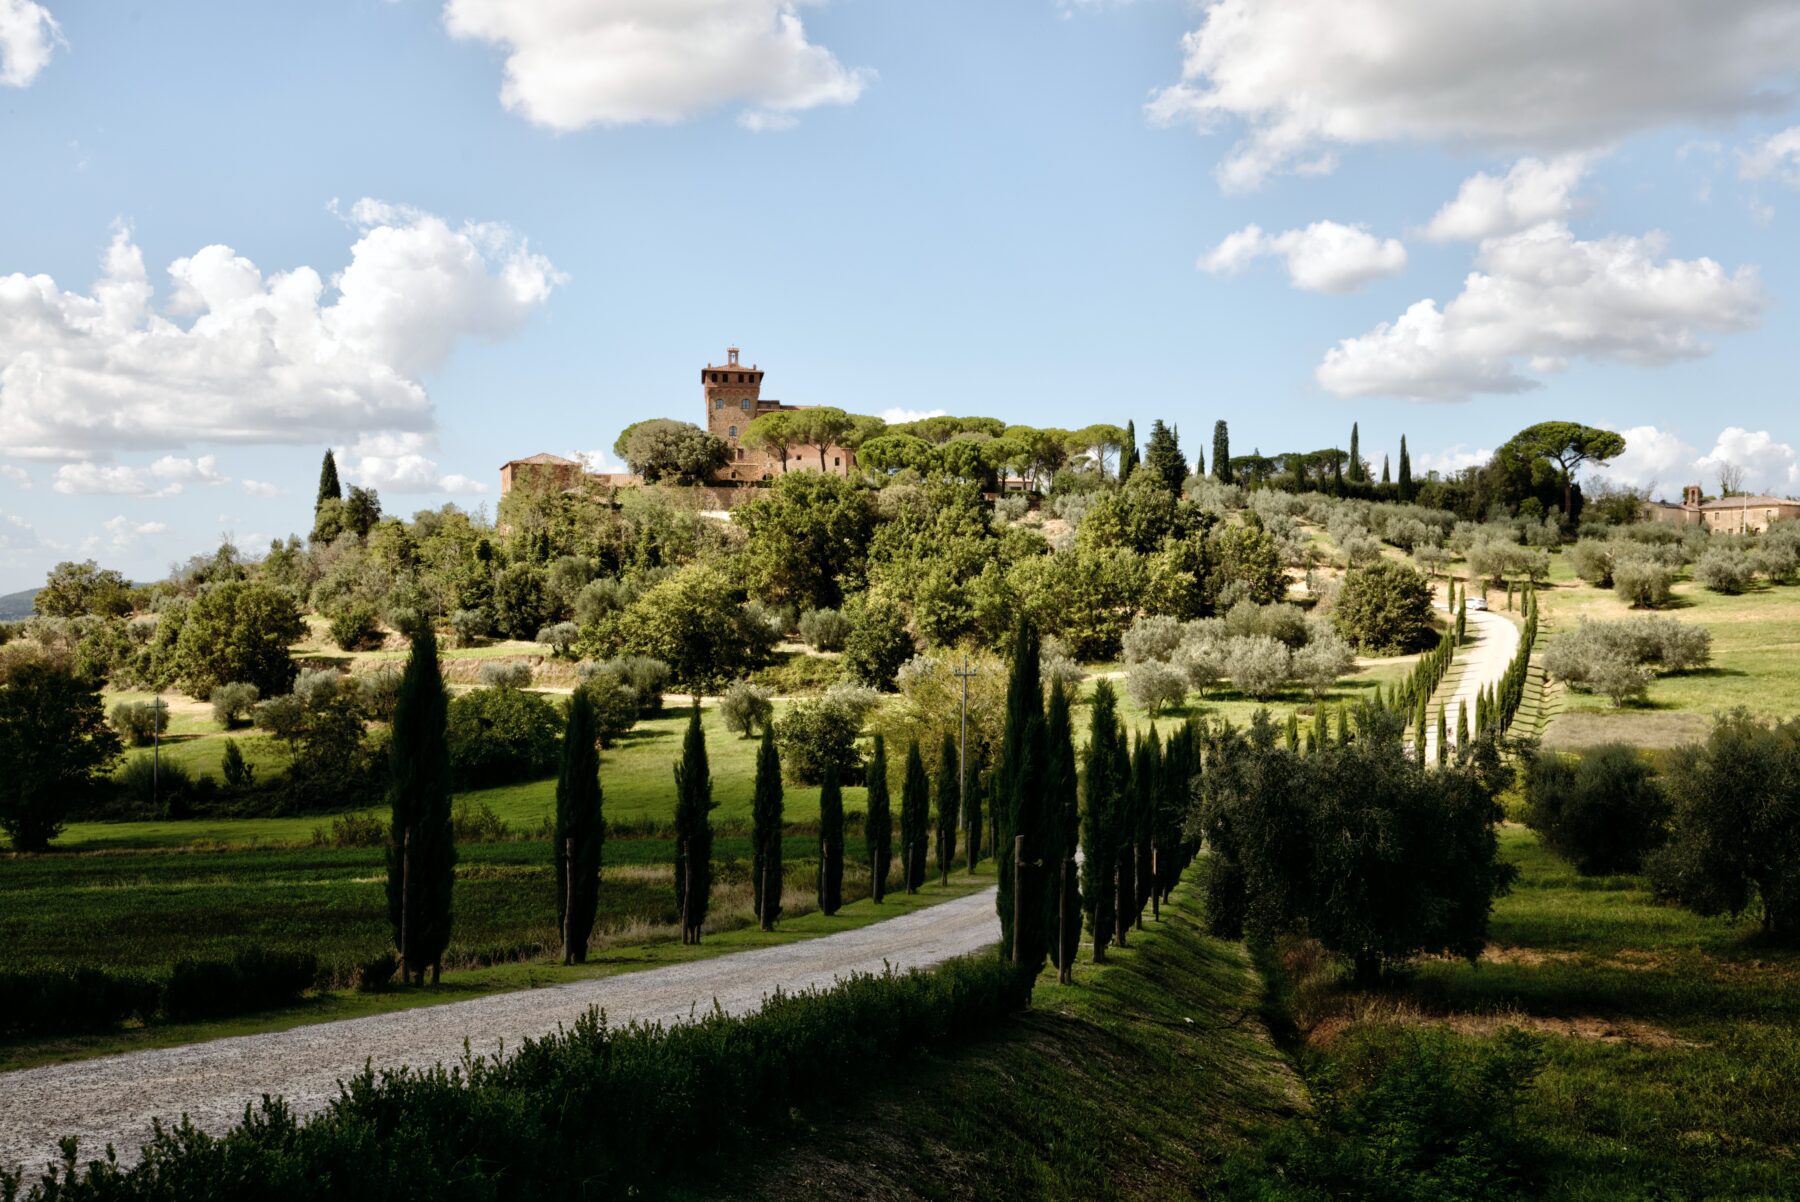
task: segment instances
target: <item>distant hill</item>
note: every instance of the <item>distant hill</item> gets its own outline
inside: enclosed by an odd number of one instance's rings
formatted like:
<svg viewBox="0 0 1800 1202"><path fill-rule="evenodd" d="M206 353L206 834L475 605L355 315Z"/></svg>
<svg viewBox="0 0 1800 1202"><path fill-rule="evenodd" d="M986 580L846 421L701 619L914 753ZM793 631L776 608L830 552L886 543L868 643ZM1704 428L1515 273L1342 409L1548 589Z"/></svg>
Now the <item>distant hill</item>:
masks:
<svg viewBox="0 0 1800 1202"><path fill-rule="evenodd" d="M33 588L0 596L0 621L16 621L31 617L34 611L34 601L39 589Z"/></svg>

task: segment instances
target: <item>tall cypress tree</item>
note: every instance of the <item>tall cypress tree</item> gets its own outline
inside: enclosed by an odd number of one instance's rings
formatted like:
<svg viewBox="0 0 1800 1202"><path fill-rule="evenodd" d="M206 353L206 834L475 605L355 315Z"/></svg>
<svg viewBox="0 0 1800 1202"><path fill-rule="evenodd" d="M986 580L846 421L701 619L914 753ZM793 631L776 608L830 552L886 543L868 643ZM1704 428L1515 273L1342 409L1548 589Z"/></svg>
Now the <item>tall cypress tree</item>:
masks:
<svg viewBox="0 0 1800 1202"><path fill-rule="evenodd" d="M1365 475L1360 454L1359 423L1353 422L1349 451L1348 478L1352 483L1359 483L1363 481Z"/></svg>
<svg viewBox="0 0 1800 1202"><path fill-rule="evenodd" d="M999 777L1000 819L996 850L999 881L996 903L1002 927L1001 957L1033 967L1041 965L1044 953L1042 916L1042 779L1045 770L1043 700L1038 636L1034 626L1022 617L1015 631ZM1016 839L1024 838L1022 854L1026 869L1024 882L1015 879ZM1026 925L1026 931L1014 931L1015 907ZM1015 899L1015 889L1022 889L1026 896Z"/></svg>
<svg viewBox="0 0 1800 1202"><path fill-rule="evenodd" d="M1072 982L1072 963L1078 947L1083 913L1075 858L1080 834L1078 780L1069 699L1060 681L1051 690L1046 721L1046 764L1044 784L1045 833L1043 857L1047 882L1044 895L1048 951L1062 983Z"/></svg>
<svg viewBox="0 0 1800 1202"><path fill-rule="evenodd" d="M1153 841L1156 811L1162 794L1162 747L1156 731L1153 727L1144 742L1145 765L1141 773L1134 768L1134 785L1137 791L1134 838L1136 853L1133 919L1137 928L1142 929L1144 911L1154 888L1153 865Z"/></svg>
<svg viewBox="0 0 1800 1202"><path fill-rule="evenodd" d="M1381 481L1383 485L1391 485L1390 462L1388 455L1384 453L1383 458Z"/></svg>
<svg viewBox="0 0 1800 1202"><path fill-rule="evenodd" d="M699 944L710 902L712 833L710 814L715 805L712 799L710 772L699 708L696 698L684 738L682 759L674 768L676 791L675 830L677 841L674 884L681 917L684 943Z"/></svg>
<svg viewBox="0 0 1800 1202"><path fill-rule="evenodd" d="M1115 912L1115 880L1118 838L1117 824L1121 770L1115 753L1120 735L1115 691L1110 681L1102 680L1096 686L1091 704L1090 740L1087 746L1084 787L1082 890L1087 920L1093 938L1095 963L1104 962L1106 946L1112 941Z"/></svg>
<svg viewBox="0 0 1800 1202"><path fill-rule="evenodd" d="M1228 425L1225 420L1221 419L1215 422L1212 444L1212 462L1214 475L1222 483L1233 484L1233 474L1230 457Z"/></svg>
<svg viewBox="0 0 1800 1202"><path fill-rule="evenodd" d="M343 494L333 451L329 448L325 451L322 462L315 507L327 501L342 501Z"/></svg>
<svg viewBox="0 0 1800 1202"><path fill-rule="evenodd" d="M935 779L937 860L942 883L947 884L950 869L955 859L958 822L961 818L956 743L947 731L941 745L939 762Z"/></svg>
<svg viewBox="0 0 1800 1202"><path fill-rule="evenodd" d="M929 822L930 784L916 740L910 740L903 774L900 824L901 834L902 875L906 893L915 893L924 883Z"/></svg>
<svg viewBox="0 0 1800 1202"><path fill-rule="evenodd" d="M773 736L773 723L765 723L757 758L753 797L753 854L752 877L753 907L763 931L771 930L780 914L783 877L782 852L783 824L783 795L780 764Z"/></svg>
<svg viewBox="0 0 1800 1202"><path fill-rule="evenodd" d="M1116 837L1112 887L1114 894L1113 910L1115 943L1120 947L1127 947L1130 924L1130 899L1134 889L1135 850L1132 844L1134 795L1132 746L1129 734L1120 722L1115 745L1114 757L1117 768L1117 799L1114 818Z"/></svg>
<svg viewBox="0 0 1800 1202"><path fill-rule="evenodd" d="M983 825L983 787L974 764L969 764L959 774L959 784L963 790L963 817L966 833L968 871L973 874L981 857L985 831Z"/></svg>
<svg viewBox="0 0 1800 1202"><path fill-rule="evenodd" d="M1179 495L1188 474L1188 464L1179 447L1178 432L1172 427L1165 426L1161 419L1154 419L1143 464L1169 492Z"/></svg>
<svg viewBox="0 0 1800 1202"><path fill-rule="evenodd" d="M878 733L874 738L873 754L866 775L867 798L865 824L865 846L871 874L871 896L877 904L884 900L892 853L892 824L884 736Z"/></svg>
<svg viewBox="0 0 1800 1202"><path fill-rule="evenodd" d="M821 912L827 916L833 915L841 908L844 861L844 815L839 768L835 762L829 762L825 768L820 797L821 852L819 872L818 901Z"/></svg>
<svg viewBox="0 0 1800 1202"><path fill-rule="evenodd" d="M427 966L436 984L450 933L456 855L451 816L451 771L446 728L448 703L440 672L435 637L428 623L420 622L411 632L411 649L398 694L391 730L387 798L391 815L386 887L390 918L404 973L422 985Z"/></svg>
<svg viewBox="0 0 1800 1202"><path fill-rule="evenodd" d="M1118 478L1121 484L1128 479L1140 461L1134 421L1128 420L1124 442L1120 452L1119 461Z"/></svg>
<svg viewBox="0 0 1800 1202"><path fill-rule="evenodd" d="M1203 447L1195 446L1194 451L1193 474L1203 478L1206 474L1206 459Z"/></svg>
<svg viewBox="0 0 1800 1202"><path fill-rule="evenodd" d="M1405 436L1401 435L1398 468L1398 486L1400 501L1409 502L1414 498L1410 460Z"/></svg>
<svg viewBox="0 0 1800 1202"><path fill-rule="evenodd" d="M554 858L559 929L564 935L564 964L584 964L597 909L605 833L602 789L599 777L598 731L591 693L579 688L572 694L568 706L556 795Z"/></svg>

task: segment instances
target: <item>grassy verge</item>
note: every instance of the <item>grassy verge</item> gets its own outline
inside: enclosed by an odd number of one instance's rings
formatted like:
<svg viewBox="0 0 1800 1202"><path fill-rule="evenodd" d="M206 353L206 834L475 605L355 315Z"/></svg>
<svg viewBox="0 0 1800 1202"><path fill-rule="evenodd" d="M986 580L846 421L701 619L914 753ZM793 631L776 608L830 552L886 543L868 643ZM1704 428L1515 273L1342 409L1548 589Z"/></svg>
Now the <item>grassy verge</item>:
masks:
<svg viewBox="0 0 1800 1202"><path fill-rule="evenodd" d="M1707 1198L1786 1198L1800 1195L1800 953L1761 944L1751 920L1704 919L1654 902L1637 877L1582 878L1544 850L1531 833L1511 827L1503 832L1504 854L1522 869L1517 887L1496 905L1489 949L1479 963L1429 961L1405 983L1374 994L1351 991L1338 975L1291 947L1279 973L1295 1024L1301 1062L1318 1082L1340 1081L1378 1047L1408 1032L1427 1032L1437 1055L1471 1064L1501 1053L1527 1032L1538 1067L1510 1117L1521 1146L1530 1148L1528 1196L1560 1199Z"/></svg>
<svg viewBox="0 0 1800 1202"><path fill-rule="evenodd" d="M795 916L783 918L774 932L764 933L748 922L748 886L742 887L742 897L721 898L716 891L708 937L698 946L682 945L672 921L665 932L646 924L626 929L621 937L599 940L586 965L569 967L545 958L445 972L440 985L422 988L400 987L374 994L345 989L325 990L289 1008L211 1022L131 1027L108 1033L0 1043L0 1072L38 1065L264 1032L464 1000L488 994L543 987L662 966L819 937L866 926L986 888L994 882L992 861L985 861L976 874L954 872L947 887L932 880L917 894L891 893L880 906L865 898L847 904L834 916L796 910L811 906L811 895L790 885L783 902ZM658 881L658 894L672 893L666 878ZM602 882L603 900L610 886Z"/></svg>
<svg viewBox="0 0 1800 1202"><path fill-rule="evenodd" d="M976 1043L926 1059L884 1081L872 1081L862 1099L845 1106L801 1110L794 1128L744 1160L754 1166L691 1196L790 1199L821 1197L1035 1199L1192 1198L1203 1189L1219 1159L1259 1127L1294 1111L1296 1081L1258 1023L1259 987L1242 948L1205 937L1193 892L1181 889L1172 905L1102 966L1080 963L1075 986L1056 987L1053 972L1042 977L1029 1010Z"/></svg>

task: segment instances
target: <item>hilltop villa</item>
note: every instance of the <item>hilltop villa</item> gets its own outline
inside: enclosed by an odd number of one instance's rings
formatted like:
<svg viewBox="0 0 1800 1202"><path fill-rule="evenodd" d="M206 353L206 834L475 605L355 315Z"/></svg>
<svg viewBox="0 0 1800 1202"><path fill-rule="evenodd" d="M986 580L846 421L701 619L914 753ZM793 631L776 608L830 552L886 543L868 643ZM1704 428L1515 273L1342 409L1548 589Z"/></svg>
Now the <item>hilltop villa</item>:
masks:
<svg viewBox="0 0 1800 1202"><path fill-rule="evenodd" d="M1682 526L1699 526L1710 532L1735 533L1760 533L1776 521L1800 520L1800 501L1764 495L1737 495L1709 500L1704 500L1701 485L1691 485L1684 487L1682 503L1678 505L1661 501L1649 502L1643 507L1646 520Z"/></svg>
<svg viewBox="0 0 1800 1202"><path fill-rule="evenodd" d="M836 445L793 444L785 457L745 445L743 438L752 420L769 413L799 411L810 407L787 404L760 396L764 373L756 364L742 365L739 347L729 347L725 364L708 364L700 371L706 419L702 426L728 445L729 463L715 474L712 482L726 506L737 489L793 471L820 470L847 476L856 466L852 449ZM581 462L545 452L505 463L500 467L502 496L527 479L561 489L572 488L585 479L604 486L629 486L642 482L629 473L588 473Z"/></svg>

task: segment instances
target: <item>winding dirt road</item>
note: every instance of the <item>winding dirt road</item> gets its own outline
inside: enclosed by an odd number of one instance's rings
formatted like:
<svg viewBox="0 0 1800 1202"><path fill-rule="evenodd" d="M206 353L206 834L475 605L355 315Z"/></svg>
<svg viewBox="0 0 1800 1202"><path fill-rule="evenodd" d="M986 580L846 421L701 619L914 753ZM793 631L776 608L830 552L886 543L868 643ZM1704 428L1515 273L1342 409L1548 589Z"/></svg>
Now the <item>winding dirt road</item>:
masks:
<svg viewBox="0 0 1800 1202"><path fill-rule="evenodd" d="M302 1115L321 1109L338 1095L338 1082L359 1073L367 1061L379 1068L457 1063L463 1056L465 1039L474 1054L489 1054L568 1025L595 1006L616 1026L635 1021L672 1023L717 1004L733 1014L754 1011L772 993L829 985L844 976L926 966L990 946L1000 939L993 888L884 921L824 937L650 970L336 1022L0 1074L0 1164L36 1167L56 1159L59 1137L78 1136L84 1160L99 1156L110 1141L124 1162L134 1162L155 1117L176 1120L184 1113L203 1130L220 1134L264 1094L281 1095Z"/></svg>

